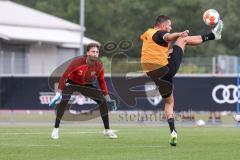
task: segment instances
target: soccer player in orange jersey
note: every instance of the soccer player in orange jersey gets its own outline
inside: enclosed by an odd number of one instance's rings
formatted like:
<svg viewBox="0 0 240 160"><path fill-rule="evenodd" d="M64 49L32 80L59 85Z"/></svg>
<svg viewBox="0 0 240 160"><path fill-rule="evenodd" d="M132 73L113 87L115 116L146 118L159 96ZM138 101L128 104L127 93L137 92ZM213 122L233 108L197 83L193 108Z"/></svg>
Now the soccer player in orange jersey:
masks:
<svg viewBox="0 0 240 160"><path fill-rule="evenodd" d="M186 45L198 45L210 40L216 40L221 39L221 34L223 26L222 20L219 21L209 34L206 35L188 36L188 30L182 32L178 32L170 33L172 29L171 22L170 18L164 15L161 15L157 17L154 27L150 28L141 35L141 39L143 42L141 56L141 64L143 69L146 73L155 83L160 93L165 101L165 112L168 122L170 130L170 138L169 142L171 146L176 146L177 142L177 132L175 128L174 121L174 114L173 110L174 104L174 99L172 89L166 89L167 86L172 86L173 79L178 70L181 63L182 58L184 51ZM163 68L167 68L168 72L163 75ZM172 47L170 52L169 44L175 42Z"/></svg>

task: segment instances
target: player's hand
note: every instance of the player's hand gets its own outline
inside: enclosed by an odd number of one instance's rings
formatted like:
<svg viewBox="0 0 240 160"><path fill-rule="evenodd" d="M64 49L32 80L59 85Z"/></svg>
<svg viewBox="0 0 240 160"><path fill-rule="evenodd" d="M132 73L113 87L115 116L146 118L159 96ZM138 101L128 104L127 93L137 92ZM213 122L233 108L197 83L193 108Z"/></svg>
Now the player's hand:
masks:
<svg viewBox="0 0 240 160"><path fill-rule="evenodd" d="M62 95L61 92L56 92L56 94L54 98L53 98L49 104L50 107L55 107L56 106L56 102L62 99Z"/></svg>
<svg viewBox="0 0 240 160"><path fill-rule="evenodd" d="M183 38L188 36L189 34L189 30L186 30L180 33L180 37L182 37Z"/></svg>
<svg viewBox="0 0 240 160"><path fill-rule="evenodd" d="M113 111L116 111L117 109L116 101L110 98L110 96L108 94L103 97L106 99L107 103L107 105L111 107Z"/></svg>

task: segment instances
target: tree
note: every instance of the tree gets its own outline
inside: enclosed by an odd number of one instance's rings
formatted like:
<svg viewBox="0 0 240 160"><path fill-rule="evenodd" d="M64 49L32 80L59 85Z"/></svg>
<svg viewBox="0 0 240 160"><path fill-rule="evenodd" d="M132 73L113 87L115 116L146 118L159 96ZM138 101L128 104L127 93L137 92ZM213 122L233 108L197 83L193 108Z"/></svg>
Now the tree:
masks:
<svg viewBox="0 0 240 160"><path fill-rule="evenodd" d="M171 17L173 22L173 27L175 31L182 31L189 28L191 35L207 33L210 29L202 22L202 15L204 11L210 8L216 9L220 12L225 24L221 41L215 41L195 47L187 47L185 54L188 56L211 56L219 54L226 54L237 55L240 48L239 42L240 38L240 32L238 32L238 27L240 23L239 17L240 13L238 6L240 6L240 1L236 0L221 1L217 0L176 0L172 1L164 0L153 0L149 1L143 0L86 0L86 35L104 44L110 41L118 42L122 40L131 40L133 43L133 47L129 52L130 56L138 57L140 56L141 42L139 38L142 33L148 28L154 25L155 16L156 17L161 14L165 14ZM73 0L69 1L63 0L14 0L17 2L57 16L79 24L79 0Z"/></svg>

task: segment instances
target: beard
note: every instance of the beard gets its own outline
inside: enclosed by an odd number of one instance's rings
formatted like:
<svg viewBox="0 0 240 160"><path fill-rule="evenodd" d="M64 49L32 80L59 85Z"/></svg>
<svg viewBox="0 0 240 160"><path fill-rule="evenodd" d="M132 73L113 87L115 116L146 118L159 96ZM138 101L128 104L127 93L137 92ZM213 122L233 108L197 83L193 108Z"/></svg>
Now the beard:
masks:
<svg viewBox="0 0 240 160"><path fill-rule="evenodd" d="M88 56L88 58L91 62L98 61L100 59L98 57L92 56Z"/></svg>

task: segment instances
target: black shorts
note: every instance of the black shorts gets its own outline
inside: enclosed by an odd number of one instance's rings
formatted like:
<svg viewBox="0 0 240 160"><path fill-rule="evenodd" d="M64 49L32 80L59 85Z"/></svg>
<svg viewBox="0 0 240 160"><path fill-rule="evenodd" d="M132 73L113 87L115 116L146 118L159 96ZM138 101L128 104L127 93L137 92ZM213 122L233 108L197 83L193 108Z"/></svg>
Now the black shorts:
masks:
<svg viewBox="0 0 240 160"><path fill-rule="evenodd" d="M65 85L65 87L67 83L73 86L68 87L68 89L64 88L62 93L67 92L67 94L65 93L66 94L65 99L70 99L71 95L73 92L77 92L77 91L81 93L83 95L89 97L95 101L99 104L101 104L101 102L105 100L105 99L101 91L97 89L97 87L93 84L92 83L81 85L69 79L67 79Z"/></svg>
<svg viewBox="0 0 240 160"><path fill-rule="evenodd" d="M147 73L147 74L155 83L159 88L160 93L164 99L165 98L169 97L172 93L172 90L166 94L167 93L161 90L163 88L167 89L164 87L162 87L161 82L162 81L158 81L159 78L167 82L168 82L171 86L173 82L173 78L177 72L179 68L182 61L183 51L179 46L175 45L173 47L173 52L169 54L168 64L165 66L161 68L148 72ZM157 73L161 73L163 68L168 68L168 72L162 77ZM169 87L168 88L169 90Z"/></svg>
<svg viewBox="0 0 240 160"><path fill-rule="evenodd" d="M100 110L100 114L102 117L108 115L108 109L106 100L101 90L99 90L92 84L81 85L76 83L69 79L66 82L62 92L62 98L59 104L55 107L55 111L58 119L62 119L63 115L66 110L70 110L72 106L71 105L69 102L71 98L71 95L75 92L81 93L83 96L88 97L94 100L99 105L96 107L92 108L88 108L86 109L90 111L86 113L88 114L87 115L83 113L82 115L85 115L81 117L86 117L86 119L82 118L85 120L90 120L90 119L98 117L99 114L97 113L93 113L97 110ZM74 121L78 120L77 116L81 114L75 114L77 115L70 114L71 116L66 119L69 120ZM84 109L80 107L81 108L72 108L75 109L80 110ZM69 115L68 113L67 117Z"/></svg>
<svg viewBox="0 0 240 160"><path fill-rule="evenodd" d="M182 61L183 52L182 48L178 47L180 46L174 45L173 48L173 52L169 54L169 57L167 66L169 69L168 75L167 73L164 77L161 78L163 79L170 82L171 84L173 79L173 78L176 74L179 68Z"/></svg>

